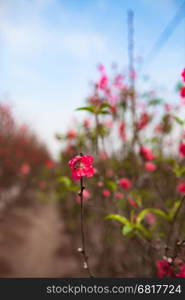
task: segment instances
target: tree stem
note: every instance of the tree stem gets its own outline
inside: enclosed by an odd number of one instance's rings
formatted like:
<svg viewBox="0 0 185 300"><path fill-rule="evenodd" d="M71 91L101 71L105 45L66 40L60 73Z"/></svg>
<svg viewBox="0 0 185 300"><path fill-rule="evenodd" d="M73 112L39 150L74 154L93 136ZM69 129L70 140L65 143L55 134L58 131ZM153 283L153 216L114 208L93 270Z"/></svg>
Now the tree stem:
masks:
<svg viewBox="0 0 185 300"><path fill-rule="evenodd" d="M171 222L171 224L167 239L166 247L165 252L165 256L168 256L168 252L171 239L171 237L173 232L174 226L178 216L180 210L185 199L185 197L184 195L181 199L180 203L177 209Z"/></svg>
<svg viewBox="0 0 185 300"><path fill-rule="evenodd" d="M83 177L81 177L80 180L80 190L79 194L80 198L80 222L81 238L82 248L80 250L81 255L82 253L83 261L83 265L84 269L86 269L90 278L92 278L94 277L91 272L88 260L88 257L86 251L85 235L84 226L84 214L83 197L83 192L85 188L85 186L83 184Z"/></svg>

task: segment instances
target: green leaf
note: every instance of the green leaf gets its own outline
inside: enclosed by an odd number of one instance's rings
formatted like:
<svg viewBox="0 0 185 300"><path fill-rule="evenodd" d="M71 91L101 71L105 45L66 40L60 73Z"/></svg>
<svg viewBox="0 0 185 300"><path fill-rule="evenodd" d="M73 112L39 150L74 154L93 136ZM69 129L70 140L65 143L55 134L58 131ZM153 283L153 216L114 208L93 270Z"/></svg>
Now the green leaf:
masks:
<svg viewBox="0 0 185 300"><path fill-rule="evenodd" d="M102 103L98 109L97 108L96 114L109 114L111 113L107 110L104 110L111 107L110 105L106 103Z"/></svg>
<svg viewBox="0 0 185 300"><path fill-rule="evenodd" d="M168 213L169 217L170 218L168 219L173 220L174 217L177 210L178 209L181 202L182 201L176 201L173 206L169 211L169 215Z"/></svg>
<svg viewBox="0 0 185 300"><path fill-rule="evenodd" d="M100 105L100 109L109 108L111 108L111 105L107 103L103 103Z"/></svg>
<svg viewBox="0 0 185 300"><path fill-rule="evenodd" d="M177 162L175 161L174 161L172 169L173 172L175 173L176 177L180 177L180 168Z"/></svg>
<svg viewBox="0 0 185 300"><path fill-rule="evenodd" d="M152 233L141 224L137 224L136 223L135 228L141 232L143 236L147 237L145 238L150 238L152 235Z"/></svg>
<svg viewBox="0 0 185 300"><path fill-rule="evenodd" d="M185 173L185 167L181 167L183 168L180 168L180 176L184 175Z"/></svg>
<svg viewBox="0 0 185 300"><path fill-rule="evenodd" d="M181 90L181 89L183 86L182 82L179 81L176 86L175 89L177 91Z"/></svg>
<svg viewBox="0 0 185 300"><path fill-rule="evenodd" d="M113 191L115 191L117 187L116 183L112 180L105 180L105 186Z"/></svg>
<svg viewBox="0 0 185 300"><path fill-rule="evenodd" d="M105 219L110 219L118 221L123 224L126 225L126 224L130 224L129 220L125 217L117 214L111 214L107 216L106 215Z"/></svg>
<svg viewBox="0 0 185 300"><path fill-rule="evenodd" d="M126 236L130 233L133 232L133 228L132 224L125 224L127 225L123 226L122 232L124 236Z"/></svg>
<svg viewBox="0 0 185 300"><path fill-rule="evenodd" d="M66 187L66 189L76 193L77 192L79 191L79 186L78 186L72 183L74 182L68 177L66 176L62 176L58 178L58 182L62 184Z"/></svg>
<svg viewBox="0 0 185 300"><path fill-rule="evenodd" d="M158 105L162 103L163 101L163 99L157 98L158 99L153 99L149 101L149 105Z"/></svg>
<svg viewBox="0 0 185 300"><path fill-rule="evenodd" d="M96 112L96 107L94 106L85 106L87 107L82 107L75 109L78 111L89 111L91 113L95 114Z"/></svg>
<svg viewBox="0 0 185 300"><path fill-rule="evenodd" d="M160 138L156 137L154 137L150 139L151 143L159 143L160 142Z"/></svg>
<svg viewBox="0 0 185 300"><path fill-rule="evenodd" d="M174 167L173 165L172 171L175 173L176 177L181 177L185 172L185 167L181 167L183 168L179 167L179 166L177 162L174 162Z"/></svg>
<svg viewBox="0 0 185 300"><path fill-rule="evenodd" d="M110 112L104 109L109 108L110 108L110 105L106 103L103 103L99 106L88 106L82 107L75 109L78 111L89 111L90 113L97 114L97 115L100 114L109 114Z"/></svg>
<svg viewBox="0 0 185 300"><path fill-rule="evenodd" d="M62 183L68 188L71 186L72 182L70 178L66 176L62 176L58 178L58 182L61 183Z"/></svg>
<svg viewBox="0 0 185 300"><path fill-rule="evenodd" d="M174 120L180 125L182 126L185 125L185 121L182 120L178 117L177 116L173 116Z"/></svg>
<svg viewBox="0 0 185 300"><path fill-rule="evenodd" d="M79 190L79 186L75 185L71 185L69 188L70 191L77 193Z"/></svg>
<svg viewBox="0 0 185 300"><path fill-rule="evenodd" d="M167 220L168 219L168 215L163 211L159 209L153 208L151 209L151 213L153 213Z"/></svg>
<svg viewBox="0 0 185 300"><path fill-rule="evenodd" d="M100 112L99 110L97 114L110 114L110 112L108 111L101 110Z"/></svg>
<svg viewBox="0 0 185 300"><path fill-rule="evenodd" d="M148 213L153 213L165 219L168 219L168 215L163 211L159 209L153 208L147 208L149 209L145 209L141 211L138 215L136 220L137 224L140 224L141 222L145 217Z"/></svg>

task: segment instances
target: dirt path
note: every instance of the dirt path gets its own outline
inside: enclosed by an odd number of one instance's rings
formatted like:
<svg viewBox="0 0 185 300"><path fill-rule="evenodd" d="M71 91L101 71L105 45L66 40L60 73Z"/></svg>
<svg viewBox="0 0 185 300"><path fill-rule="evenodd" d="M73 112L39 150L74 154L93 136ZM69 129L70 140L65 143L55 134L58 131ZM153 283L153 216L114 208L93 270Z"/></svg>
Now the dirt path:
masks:
<svg viewBox="0 0 185 300"><path fill-rule="evenodd" d="M65 231L64 225L61 221L59 217L56 204L46 203L40 203L28 208L16 207L1 221L0 240L0 276L25 277L79 277L79 266L70 247L69 239ZM57 255L57 251L59 248L62 255Z"/></svg>

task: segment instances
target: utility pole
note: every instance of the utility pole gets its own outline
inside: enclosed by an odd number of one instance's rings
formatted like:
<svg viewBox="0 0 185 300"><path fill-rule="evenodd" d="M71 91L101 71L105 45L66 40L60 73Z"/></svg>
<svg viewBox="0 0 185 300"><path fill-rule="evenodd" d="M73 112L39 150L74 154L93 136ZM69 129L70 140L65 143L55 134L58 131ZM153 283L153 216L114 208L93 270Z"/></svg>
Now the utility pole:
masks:
<svg viewBox="0 0 185 300"><path fill-rule="evenodd" d="M127 14L128 37L128 62L129 82L130 83L129 90L129 95L131 108L132 118L133 135L132 140L131 146L134 151L135 142L138 140L137 131L136 109L135 90L135 77L134 58L134 14L132 10L129 10Z"/></svg>
<svg viewBox="0 0 185 300"><path fill-rule="evenodd" d="M135 82L135 78L134 61L134 14L132 10L129 10L127 14L127 18L128 34L128 67L130 83L130 87L133 88L134 88Z"/></svg>

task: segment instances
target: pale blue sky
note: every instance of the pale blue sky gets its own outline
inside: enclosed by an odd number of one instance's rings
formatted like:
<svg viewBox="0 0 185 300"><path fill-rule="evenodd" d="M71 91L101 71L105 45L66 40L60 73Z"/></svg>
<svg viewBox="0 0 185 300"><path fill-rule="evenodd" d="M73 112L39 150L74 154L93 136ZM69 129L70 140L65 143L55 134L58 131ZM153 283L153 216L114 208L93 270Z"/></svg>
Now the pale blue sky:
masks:
<svg viewBox="0 0 185 300"><path fill-rule="evenodd" d="M135 56L141 56L145 59L164 29L173 17L183 1L178 0L62 0L0 0L0 97L9 103L13 104L16 114L20 120L28 122L34 130L38 131L43 140L47 142L50 148L54 153L58 148L58 144L54 138L54 133L63 130L70 121L70 116L79 115L73 110L82 104L89 91L89 82L97 78L98 74L96 68L97 64L101 62L110 69L111 63L117 62L121 70L127 66L127 17L126 13L128 9L133 9L135 14ZM176 99L173 93L174 86L185 63L185 17L176 28L172 35L152 61L143 67L143 74L148 73L154 85L161 85L165 87L165 91L170 100ZM139 81L137 85L143 85Z"/></svg>

